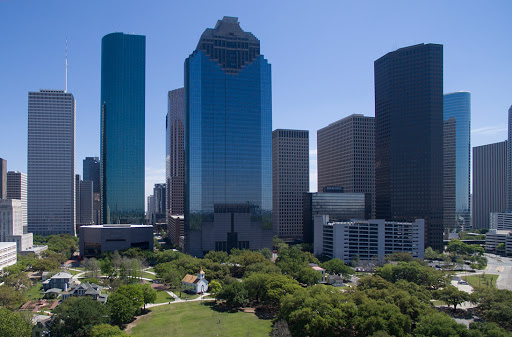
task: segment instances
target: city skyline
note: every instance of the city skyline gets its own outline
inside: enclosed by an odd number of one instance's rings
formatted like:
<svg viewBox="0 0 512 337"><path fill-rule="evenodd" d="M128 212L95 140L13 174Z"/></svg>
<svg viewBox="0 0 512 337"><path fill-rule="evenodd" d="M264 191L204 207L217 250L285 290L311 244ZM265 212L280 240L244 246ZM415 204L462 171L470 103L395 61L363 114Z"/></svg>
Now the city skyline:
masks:
<svg viewBox="0 0 512 337"><path fill-rule="evenodd" d="M443 4L443 11L426 4L403 4L392 13L389 4L341 4L332 2L312 7L297 5L287 17L283 16L286 4L276 4L271 12L258 10L234 3L224 6L204 3L207 9L192 18L181 18L178 12L191 13L195 8L184 4L175 9L169 3L150 6L136 3L123 9L123 15L112 15L119 8L113 4L104 4L101 13L96 13L96 2L81 6L71 4L65 9L78 8L87 18L101 23L93 28L82 19L63 16L65 8L54 2L35 4L27 11L21 11L22 4L11 1L1 1L0 14L4 28L14 27L12 34L4 37L7 54L0 56L1 64L8 64L3 71L10 84L0 95L0 110L7 129L0 137L3 143L13 140L18 146L2 149L0 156L9 160L11 170L26 172L26 93L41 88L64 88L64 47L68 36L69 74L68 89L73 92L77 101L77 138L76 173L81 172L81 160L87 156L100 156L99 141L100 110L99 103L99 53L101 36L113 31L134 32L148 36L147 70L146 130L152 130L146 137L145 196L150 195L153 184L165 181L165 129L162 124L166 113L167 91L183 86L183 62L207 23L225 15L238 16L248 31L257 31L277 72L273 79L274 128L308 129L310 133L311 192L316 190L316 131L322 127L354 113L374 116L372 62L387 52L418 43L439 43L445 45L445 92L466 90L472 92L472 145L477 146L506 139L507 111L511 104L509 96L511 72L506 55L510 55L510 45L503 43L507 33L506 14L511 4L504 2L460 6L458 2ZM300 22L307 19L311 22L306 31ZM30 34L36 26L46 34ZM134 20L139 14L151 20ZM432 13L436 14L436 24L431 24ZM169 20L167 6L171 9L173 20ZM379 30L363 28L370 23ZM310 119L309 111L316 111L314 120ZM291 60L291 50L300 50ZM304 70L298 74L295 70L298 65ZM261 25L261 17L266 18L265 25ZM309 47L298 49L303 42ZM324 49L328 44L333 52ZM287 44L280 42L286 37ZM329 41L336 41L332 47Z"/></svg>

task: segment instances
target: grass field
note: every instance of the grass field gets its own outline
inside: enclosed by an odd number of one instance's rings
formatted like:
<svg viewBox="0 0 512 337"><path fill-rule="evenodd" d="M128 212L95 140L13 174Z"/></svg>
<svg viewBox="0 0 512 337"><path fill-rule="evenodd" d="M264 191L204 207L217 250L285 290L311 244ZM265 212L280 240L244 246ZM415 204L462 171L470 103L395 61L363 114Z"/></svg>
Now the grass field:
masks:
<svg viewBox="0 0 512 337"><path fill-rule="evenodd" d="M496 287L496 282L499 275L487 274L480 274L482 275L478 275L464 276L463 279L470 283L473 287L477 287L494 288Z"/></svg>
<svg viewBox="0 0 512 337"><path fill-rule="evenodd" d="M29 289L26 294L27 298L30 300L39 299L43 297L40 293L42 290L42 285L41 283L37 283Z"/></svg>
<svg viewBox="0 0 512 337"><path fill-rule="evenodd" d="M200 302L190 302L188 303L179 303L151 308L151 313L145 316L140 318L140 322L131 330L131 335L136 337L171 336L199 336L203 337L212 336L268 336L272 328L272 320L259 319L255 314L239 312L222 312L216 311L213 307L213 302L205 302L205 305L201 305Z"/></svg>
<svg viewBox="0 0 512 337"><path fill-rule="evenodd" d="M157 291L157 297L155 302L153 303L163 303L171 301L171 302L174 301L174 297L173 299L167 292L163 291Z"/></svg>
<svg viewBox="0 0 512 337"><path fill-rule="evenodd" d="M142 273L142 277L145 278L151 279L152 280L156 279L156 276L153 274L148 273L144 271Z"/></svg>

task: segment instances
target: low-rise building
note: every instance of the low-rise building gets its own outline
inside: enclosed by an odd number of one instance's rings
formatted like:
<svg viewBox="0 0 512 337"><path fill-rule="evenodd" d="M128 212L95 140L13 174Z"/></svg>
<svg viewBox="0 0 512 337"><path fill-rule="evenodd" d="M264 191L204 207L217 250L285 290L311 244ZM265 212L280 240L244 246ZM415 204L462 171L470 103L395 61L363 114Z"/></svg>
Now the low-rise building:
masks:
<svg viewBox="0 0 512 337"><path fill-rule="evenodd" d="M486 235L485 251L495 253L501 253L498 251L498 247L502 242L505 246L505 250L504 252L507 256L512 254L512 230L501 230L491 229Z"/></svg>
<svg viewBox="0 0 512 337"><path fill-rule="evenodd" d="M17 260L17 254L16 243L6 242L0 242L0 272L6 267L16 264Z"/></svg>
<svg viewBox="0 0 512 337"><path fill-rule="evenodd" d="M345 285L343 281L343 277L339 275L333 274L335 275L328 275L327 278L327 284L331 285L335 287L340 287Z"/></svg>
<svg viewBox="0 0 512 337"><path fill-rule="evenodd" d="M402 222L392 222L381 219L361 220L356 220L344 222L329 222L329 216L323 215L317 215L314 219L314 255L324 255L329 258L338 258L345 261L351 261L356 255L361 260L383 259L387 255L396 252L410 252L414 258L424 259L424 219L417 219L414 223Z"/></svg>
<svg viewBox="0 0 512 337"><path fill-rule="evenodd" d="M196 276L188 274L182 279L182 288L186 291L187 291L198 294L207 292L208 288L208 282L205 278L205 274L201 266L200 270Z"/></svg>
<svg viewBox="0 0 512 337"><path fill-rule="evenodd" d="M72 279L72 274L71 274L67 272L63 271L54 275L50 278L44 281L43 282L43 291L47 292L47 290L55 288L64 291L68 291L71 285Z"/></svg>
<svg viewBox="0 0 512 337"><path fill-rule="evenodd" d="M119 224L110 224L108 225L99 225L81 226L79 235L80 255L83 257L93 257L98 256L102 253L115 250L119 251L131 248L137 248L153 250L154 245L153 230L153 226L147 225Z"/></svg>
<svg viewBox="0 0 512 337"><path fill-rule="evenodd" d="M505 230L512 231L512 213L492 212L490 214L490 229L503 230Z"/></svg>
<svg viewBox="0 0 512 337"><path fill-rule="evenodd" d="M107 300L108 295L101 293L103 287L100 286L93 283L86 282L79 284L75 284L70 287L68 291L61 292L62 300L66 300L72 296L74 297L87 296L104 304Z"/></svg>

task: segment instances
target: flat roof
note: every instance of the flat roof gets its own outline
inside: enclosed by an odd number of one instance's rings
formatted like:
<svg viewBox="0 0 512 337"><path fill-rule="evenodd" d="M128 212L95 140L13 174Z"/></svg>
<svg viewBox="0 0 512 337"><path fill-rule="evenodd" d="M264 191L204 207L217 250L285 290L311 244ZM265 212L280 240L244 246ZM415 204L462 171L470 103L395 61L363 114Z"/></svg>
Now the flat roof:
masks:
<svg viewBox="0 0 512 337"><path fill-rule="evenodd" d="M153 228L153 226L152 225L132 224L106 224L102 225L90 225L82 226L79 228Z"/></svg>
<svg viewBox="0 0 512 337"><path fill-rule="evenodd" d="M16 242L0 242L0 249L5 248L12 246L16 247Z"/></svg>

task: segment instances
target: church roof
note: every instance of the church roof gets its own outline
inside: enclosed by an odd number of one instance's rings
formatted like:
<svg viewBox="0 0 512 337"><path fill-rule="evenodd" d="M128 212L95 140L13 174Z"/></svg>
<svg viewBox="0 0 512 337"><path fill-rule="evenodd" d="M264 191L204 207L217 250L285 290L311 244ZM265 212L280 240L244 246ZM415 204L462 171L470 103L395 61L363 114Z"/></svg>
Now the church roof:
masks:
<svg viewBox="0 0 512 337"><path fill-rule="evenodd" d="M182 282L194 284L197 283L198 279L197 276L188 274L182 279Z"/></svg>

